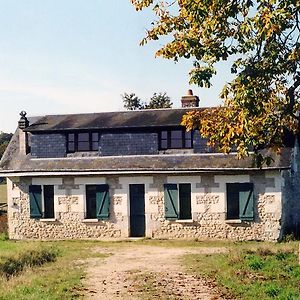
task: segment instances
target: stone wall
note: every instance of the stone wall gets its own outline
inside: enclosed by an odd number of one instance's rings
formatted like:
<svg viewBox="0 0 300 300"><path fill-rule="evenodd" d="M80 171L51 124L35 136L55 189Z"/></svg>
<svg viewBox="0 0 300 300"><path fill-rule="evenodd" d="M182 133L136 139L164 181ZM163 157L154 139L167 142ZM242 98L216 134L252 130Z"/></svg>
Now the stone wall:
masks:
<svg viewBox="0 0 300 300"><path fill-rule="evenodd" d="M187 238L210 239L255 240L269 240L274 241L279 238L282 229L280 224L282 215L281 191L282 181L281 173L278 171L260 172L244 175L217 175L205 174L196 176L168 176L164 175L146 176L118 176L96 177L77 177L17 179L8 180L8 202L9 236L14 239L34 239L111 238L130 237L129 194L129 184L145 184L145 206L146 236L154 238ZM226 183L234 183L237 182L254 182L254 205L255 216L254 221L248 222L237 220L232 221L226 220ZM165 219L164 198L164 192L163 187L164 183L191 183L191 196L192 220L182 220L170 221ZM30 219L29 212L29 205L28 188L29 184L53 184L55 188L55 220L42 220ZM85 220L85 184L101 184L108 183L111 202L110 209L110 217L108 221Z"/></svg>

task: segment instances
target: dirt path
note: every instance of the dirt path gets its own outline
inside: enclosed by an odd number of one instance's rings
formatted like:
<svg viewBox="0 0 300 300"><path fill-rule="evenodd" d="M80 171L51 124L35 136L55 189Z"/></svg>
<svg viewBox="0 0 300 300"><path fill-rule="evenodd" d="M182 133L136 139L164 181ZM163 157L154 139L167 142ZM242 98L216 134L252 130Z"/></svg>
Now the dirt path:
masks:
<svg viewBox="0 0 300 300"><path fill-rule="evenodd" d="M84 283L87 288L86 299L103 299L107 300L120 299L199 299L203 300L212 299L223 299L200 279L185 273L180 263L179 259L182 255L190 253L200 253L207 254L225 252L226 248L200 248L196 249L178 248L169 248L149 246L134 246L122 247L118 249L112 248L105 249L101 248L96 250L100 253L106 253L111 254L106 259L100 258L94 258L88 259L87 275Z"/></svg>

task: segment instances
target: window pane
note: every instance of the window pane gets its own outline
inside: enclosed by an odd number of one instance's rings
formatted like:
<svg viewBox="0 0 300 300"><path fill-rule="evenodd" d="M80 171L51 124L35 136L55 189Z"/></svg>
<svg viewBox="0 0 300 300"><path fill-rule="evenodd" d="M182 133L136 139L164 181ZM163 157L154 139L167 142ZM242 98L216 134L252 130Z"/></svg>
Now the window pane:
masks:
<svg viewBox="0 0 300 300"><path fill-rule="evenodd" d="M171 131L171 139L182 139L182 131L180 130L175 130Z"/></svg>
<svg viewBox="0 0 300 300"><path fill-rule="evenodd" d="M97 151L99 147L99 142L98 141L96 142L92 142L92 149L93 151Z"/></svg>
<svg viewBox="0 0 300 300"><path fill-rule="evenodd" d="M182 148L183 146L182 139L178 140L180 139L172 139L171 142L171 148Z"/></svg>
<svg viewBox="0 0 300 300"><path fill-rule="evenodd" d="M168 144L167 146L167 140L161 140L161 148L163 149L167 149Z"/></svg>
<svg viewBox="0 0 300 300"><path fill-rule="evenodd" d="M86 218L91 219L97 218L96 217L96 185L87 185L86 188Z"/></svg>
<svg viewBox="0 0 300 300"><path fill-rule="evenodd" d="M97 142L99 138L99 134L94 132L93 134L92 132L92 140L93 142Z"/></svg>
<svg viewBox="0 0 300 300"><path fill-rule="evenodd" d="M89 133L79 133L78 136L78 141L86 142L89 141Z"/></svg>
<svg viewBox="0 0 300 300"><path fill-rule="evenodd" d="M185 148L192 148L192 141L190 140L185 140Z"/></svg>
<svg viewBox="0 0 300 300"><path fill-rule="evenodd" d="M90 146L89 142L78 142L78 151L89 151Z"/></svg>
<svg viewBox="0 0 300 300"><path fill-rule="evenodd" d="M227 219L239 219L239 184L231 183L233 184L227 184Z"/></svg>
<svg viewBox="0 0 300 300"><path fill-rule="evenodd" d="M179 218L182 219L190 219L192 218L191 209L191 184L179 184L179 212L180 210Z"/></svg>
<svg viewBox="0 0 300 300"><path fill-rule="evenodd" d="M167 139L167 131L162 131L161 134L161 138L163 139Z"/></svg>
<svg viewBox="0 0 300 300"><path fill-rule="evenodd" d="M73 142L69 142L68 145L68 151L70 152L74 152L75 150L75 143Z"/></svg>
<svg viewBox="0 0 300 300"><path fill-rule="evenodd" d="M68 141L73 142L75 141L75 134L68 134Z"/></svg>
<svg viewBox="0 0 300 300"><path fill-rule="evenodd" d="M191 139L191 131L187 132L185 132L185 139Z"/></svg>
<svg viewBox="0 0 300 300"><path fill-rule="evenodd" d="M54 186L52 185L44 185L43 190L44 188L44 218L54 218Z"/></svg>

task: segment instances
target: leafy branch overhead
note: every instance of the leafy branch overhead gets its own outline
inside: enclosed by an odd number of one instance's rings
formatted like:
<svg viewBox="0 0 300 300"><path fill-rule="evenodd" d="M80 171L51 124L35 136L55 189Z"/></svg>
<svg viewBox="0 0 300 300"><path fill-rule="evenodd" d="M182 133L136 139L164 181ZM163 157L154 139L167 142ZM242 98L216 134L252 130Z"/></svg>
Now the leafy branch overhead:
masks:
<svg viewBox="0 0 300 300"><path fill-rule="evenodd" d="M300 0L262 0L258 1L244 0L239 1L233 0L226 1L214 0L204 1L194 0L161 1L149 0L130 0L136 9L152 8L156 15L152 28L148 30L141 44L167 36L171 39L156 52L156 56L161 56L168 59L178 60L184 58L193 60L193 67L190 73L190 82L203 87L211 87L211 78L217 74L215 66L217 62L231 59L231 73L235 74L234 80L225 86L220 95L224 102L224 107L198 112L193 111L184 116L182 123L189 129L198 128L203 136L209 139L210 145L218 145L223 152L228 153L233 149L237 149L239 158L248 155L250 150L256 150L266 147L278 150L282 147L285 133L290 132L295 133L299 131L299 118L298 114L299 102L300 72Z"/></svg>
<svg viewBox="0 0 300 300"><path fill-rule="evenodd" d="M165 93L154 93L152 97L150 98L149 103L143 102L139 97L134 94L136 93L129 93L131 94L123 93L125 94L121 96L123 100L124 108L128 110L152 109L169 108L171 108L173 104L171 101L170 97Z"/></svg>

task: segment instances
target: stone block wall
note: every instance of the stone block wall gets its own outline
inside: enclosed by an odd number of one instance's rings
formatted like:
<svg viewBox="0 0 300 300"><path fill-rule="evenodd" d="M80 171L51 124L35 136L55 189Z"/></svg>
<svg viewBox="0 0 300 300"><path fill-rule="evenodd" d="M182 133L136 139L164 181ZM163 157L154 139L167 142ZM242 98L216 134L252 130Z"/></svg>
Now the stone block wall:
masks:
<svg viewBox="0 0 300 300"><path fill-rule="evenodd" d="M101 134L99 154L103 156L126 155L137 155L158 154L158 137L156 133L115 133L111 134Z"/></svg>
<svg viewBox="0 0 300 300"><path fill-rule="evenodd" d="M113 196L115 189L115 183L111 178L110 183L111 211L109 220L96 222L92 220L88 222L84 219L85 203L84 186L79 178L66 177L68 178L32 179L8 180L8 219L9 221L8 232L11 239L70 239L82 239L115 238L120 237L122 229L122 221L117 212L117 206L120 204L116 204ZM30 184L53 184L55 188L55 196L54 200L55 214L55 219L30 219L28 188ZM84 184L101 184L105 183L105 178L89 178L84 180Z"/></svg>
<svg viewBox="0 0 300 300"><path fill-rule="evenodd" d="M170 176L164 175L142 176L70 177L36 178L12 178L8 182L8 204L9 236L13 239L51 239L124 238L130 236L129 184L145 184L145 215L146 229L145 236L153 238L184 238L248 240L265 240L274 241L279 238L282 230L281 226L282 210L282 178L280 171L260 171L252 174L230 175L219 175L205 174L189 176ZM226 220L226 183L234 183L236 182L252 182L254 186L254 208L255 216L254 221L248 222L238 220L234 222ZM191 183L191 198L192 220L165 220L164 196L164 183ZM55 220L42 220L30 219L28 188L30 184L53 184L55 188ZM85 184L108 184L111 203L109 220L103 221L89 221L85 219Z"/></svg>
<svg viewBox="0 0 300 300"><path fill-rule="evenodd" d="M31 154L33 157L42 158L54 158L65 157L66 155L66 138L64 134L33 134L32 136L31 134L30 142Z"/></svg>

